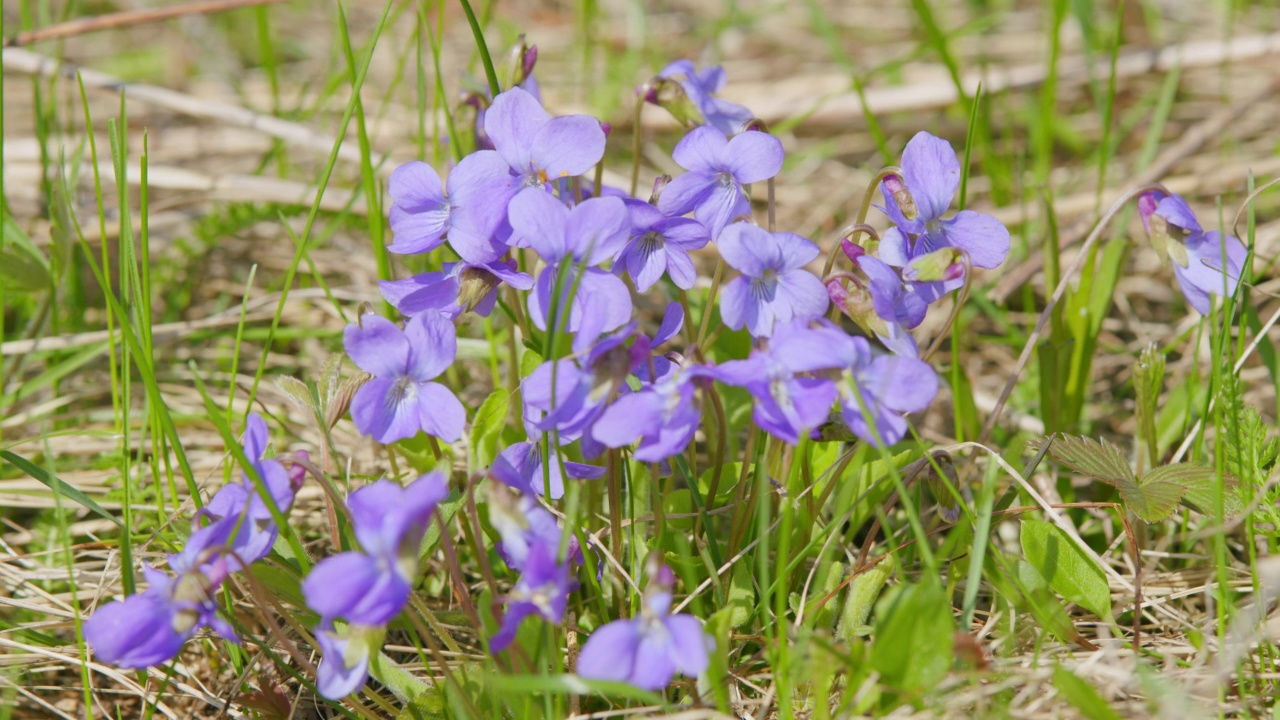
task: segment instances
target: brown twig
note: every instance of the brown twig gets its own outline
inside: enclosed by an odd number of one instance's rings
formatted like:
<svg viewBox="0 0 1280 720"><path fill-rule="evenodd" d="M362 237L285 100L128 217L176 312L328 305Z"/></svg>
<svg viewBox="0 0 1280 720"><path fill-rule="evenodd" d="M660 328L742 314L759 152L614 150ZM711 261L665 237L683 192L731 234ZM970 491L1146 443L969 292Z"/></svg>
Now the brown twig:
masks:
<svg viewBox="0 0 1280 720"><path fill-rule="evenodd" d="M204 2L194 2L178 6L119 12L83 18L54 25L36 30L19 33L5 41L4 47L16 47L100 31L149 23L182 16L198 14L211 14L248 7L280 3L285 0L209 0Z"/></svg>

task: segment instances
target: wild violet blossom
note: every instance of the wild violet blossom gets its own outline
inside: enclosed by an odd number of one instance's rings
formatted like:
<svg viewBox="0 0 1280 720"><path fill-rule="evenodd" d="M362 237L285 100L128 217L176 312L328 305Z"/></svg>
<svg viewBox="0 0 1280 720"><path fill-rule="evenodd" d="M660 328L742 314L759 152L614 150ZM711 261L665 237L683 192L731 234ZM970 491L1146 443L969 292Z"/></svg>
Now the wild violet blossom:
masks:
<svg viewBox="0 0 1280 720"><path fill-rule="evenodd" d="M393 252L407 254L425 253L436 249L447 239L450 245L464 260L478 264L490 263L506 252L509 229L505 223L504 205L514 191L515 181L506 162L495 151L480 151L468 155L449 173L447 184L442 184L439 176L431 166L422 162L410 162L396 169L389 180L388 193L392 201L389 218L394 241L387 249Z"/></svg>
<svg viewBox="0 0 1280 720"><path fill-rule="evenodd" d="M1160 254L1172 258L1173 270L1187 302L1202 315L1208 315L1211 310L1209 295L1229 297L1235 294L1248 253L1240 239L1214 231L1204 231L1186 201L1181 196L1153 191L1141 195L1138 202L1140 214L1152 243Z"/></svg>
<svg viewBox="0 0 1280 720"><path fill-rule="evenodd" d="M836 384L843 419L855 435L876 447L894 445L906 435L906 423L901 414L921 411L927 408L936 394L938 386L937 374L927 363L912 357L874 354L866 338L849 336L832 324L811 332L825 340L828 355L841 373Z"/></svg>
<svg viewBox="0 0 1280 720"><path fill-rule="evenodd" d="M687 369L673 367L670 371L642 389L622 396L604 410L592 429L593 438L607 447L617 448L641 441L632 457L642 462L660 462L682 452L692 440L701 420L701 411L695 394L699 380L706 376L706 371L696 367Z"/></svg>
<svg viewBox="0 0 1280 720"><path fill-rule="evenodd" d="M594 631L582 648L576 667L577 674L585 678L625 682L642 689L656 691L668 686L676 672L692 677L700 676L709 666L709 648L713 643L698 619L690 615L670 613L674 575L665 565L649 575L653 578L645 595L640 615L607 623Z"/></svg>
<svg viewBox="0 0 1280 720"><path fill-rule="evenodd" d="M919 132L909 141L902 155L902 177L892 176L882 181L883 209L895 225L880 236L879 259L892 266L903 268L906 279L911 280L911 264L924 256L947 246L967 253L973 266L983 268L995 268L1003 262L1010 248L1010 237L1006 228L993 216L968 210L961 211L949 219L942 219L960 185L961 170L958 158L948 142L926 132ZM961 285L959 278L944 282L923 283L920 293L930 301Z"/></svg>
<svg viewBox="0 0 1280 720"><path fill-rule="evenodd" d="M499 288L503 283L519 290L528 290L534 285L532 276L518 271L511 260L496 260L488 263L476 264L464 262L443 263L442 271L423 273L402 280L378 281L383 298L407 317L434 310L446 318L453 319L467 311L472 311L487 318L495 305Z"/></svg>
<svg viewBox="0 0 1280 720"><path fill-rule="evenodd" d="M561 562L556 557L558 547L545 543L531 545L519 580L505 598L507 605L500 629L490 640L490 649L494 654L505 650L514 640L519 627L523 620L532 615L540 616L549 622L558 624L562 620L567 604L567 598L574 586L569 561Z"/></svg>
<svg viewBox="0 0 1280 720"><path fill-rule="evenodd" d="M699 221L680 217L670 217L649 203L632 200L626 202L631 224L630 239L614 264L613 271L619 273L625 269L632 279L639 293L647 291L666 273L677 287L687 290L692 288L696 279L696 270L689 253L704 247L710 239L707 229Z"/></svg>
<svg viewBox="0 0 1280 720"><path fill-rule="evenodd" d="M359 324L348 325L344 332L344 343L348 356L363 370L374 376L357 391L351 402L352 419L359 431L385 444L412 437L421 431L451 443L461 437L465 421L465 410L454 394L446 386L432 381L452 363L456 354L456 333L453 324L437 313L428 312L412 317L403 330L385 318L371 314L364 315Z"/></svg>
<svg viewBox="0 0 1280 720"><path fill-rule="evenodd" d="M840 276L828 281L827 288L830 299L840 310L867 332L874 333L883 344L896 354L911 357L918 357L918 348L910 330L922 322L929 306L910 283L905 284L894 269L878 259L865 254L856 257L855 264L865 278L857 281L850 288Z"/></svg>
<svg viewBox="0 0 1280 720"><path fill-rule="evenodd" d="M667 216L680 216L692 212L697 220L707 227L712 238L718 241L722 230L735 219L750 213L750 203L742 186L774 177L782 169L784 154L781 142L770 134L758 131L743 132L730 139L722 131L710 126L701 126L688 133L675 147L673 157L677 163L688 171L675 178L663 188L658 200L658 208Z"/></svg>
<svg viewBox="0 0 1280 720"><path fill-rule="evenodd" d="M752 417L757 427L790 444L797 444L800 438L826 421L836 394L835 384L830 378L812 373L833 367L836 362L831 353L830 338L826 332L812 329L802 320L780 325L764 348L755 350L748 359L724 362L707 372L720 381L747 389L755 399Z"/></svg>
<svg viewBox="0 0 1280 720"><path fill-rule="evenodd" d="M380 630L403 609L418 575L418 552L437 504L448 495L448 482L441 472L431 472L402 487L384 478L354 491L346 501L352 528L362 551L350 551L327 557L314 567L301 586L308 607L321 617L316 636L325 654L318 669L317 688L328 699L339 699L362 687L367 677L370 652L380 647ZM345 624L340 628L334 623L340 619Z"/></svg>
<svg viewBox="0 0 1280 720"><path fill-rule="evenodd" d="M603 156L606 138L598 120L587 115L573 115L551 118L533 95L517 86L498 94L486 112L484 120L485 130L495 150L507 164L516 180L516 188L545 184L552 180L584 174L599 162Z"/></svg>
<svg viewBox="0 0 1280 720"><path fill-rule="evenodd" d="M175 578L148 566L142 568L148 589L99 608L85 623L83 631L98 660L124 668L143 668L163 663L175 658L185 643L201 628L208 627L224 638L238 643L233 627L218 615L217 590L228 575L264 557L270 550L278 532L269 510L249 477L222 487L193 522L193 532L180 552L167 557ZM243 438L243 449L280 512L288 512L299 485L281 463L264 457L268 442L267 428L260 415L250 413ZM204 516L213 521L202 528L198 522Z"/></svg>
<svg viewBox="0 0 1280 720"><path fill-rule="evenodd" d="M726 326L732 329L746 328L754 337L769 337L777 324L820 317L828 306L828 295L821 281L803 268L818 257L820 248L797 234L781 232L771 233L748 223L735 223L724 230L718 241L721 256L728 265L742 273L725 285L720 304L721 315Z"/></svg>
<svg viewBox="0 0 1280 720"><path fill-rule="evenodd" d="M567 326L560 329L575 333L585 328L593 336L620 327L630 320L632 310L630 294L623 282L611 273L595 267L614 258L627 240L630 224L625 204L618 198L604 197L585 200L571 210L550 195L538 189L525 189L511 201L508 213L517 241L533 248L548 265L540 274L528 301L530 318L539 329L546 329L557 282L561 284L557 308L563 311L565 304L569 305ZM569 263L562 274L562 263Z"/></svg>
<svg viewBox="0 0 1280 720"><path fill-rule="evenodd" d="M490 523L502 538L494 547L509 567L517 571L524 571L534 547L541 546L559 548L561 540L561 528L554 516L540 504L536 496L526 490L513 487L504 483L496 485L490 484L487 489ZM582 563L584 559L576 538L571 535L568 539L568 557L573 562Z"/></svg>

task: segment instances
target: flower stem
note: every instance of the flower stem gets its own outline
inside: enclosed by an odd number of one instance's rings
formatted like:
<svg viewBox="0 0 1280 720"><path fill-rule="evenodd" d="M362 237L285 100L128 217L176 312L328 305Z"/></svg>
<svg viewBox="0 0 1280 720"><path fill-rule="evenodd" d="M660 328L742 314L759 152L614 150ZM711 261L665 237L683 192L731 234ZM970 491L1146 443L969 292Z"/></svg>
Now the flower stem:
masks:
<svg viewBox="0 0 1280 720"><path fill-rule="evenodd" d="M466 16L474 37L479 55L484 68L491 95L496 97L501 91L494 66L481 28L477 18L468 0L459 0Z"/></svg>

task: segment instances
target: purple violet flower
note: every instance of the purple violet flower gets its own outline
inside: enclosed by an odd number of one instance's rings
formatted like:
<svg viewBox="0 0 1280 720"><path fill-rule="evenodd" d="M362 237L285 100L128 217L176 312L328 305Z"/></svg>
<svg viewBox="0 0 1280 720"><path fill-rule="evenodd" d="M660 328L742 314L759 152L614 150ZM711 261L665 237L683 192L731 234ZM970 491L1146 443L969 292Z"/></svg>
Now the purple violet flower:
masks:
<svg viewBox="0 0 1280 720"><path fill-rule="evenodd" d="M855 435L876 447L894 445L906 435L907 425L902 414L925 410L935 397L938 387L937 375L930 365L914 357L873 354L870 344L865 338L849 336L834 325L829 324L815 332L823 337L827 356L834 358L841 373L837 386L843 419Z"/></svg>
<svg viewBox="0 0 1280 720"><path fill-rule="evenodd" d="M604 153L606 138L598 120L586 115L573 115L551 118L532 94L517 87L500 93L485 113L484 128L496 151L507 164L519 188L540 185L556 179L584 174L600 161Z"/></svg>
<svg viewBox="0 0 1280 720"><path fill-rule="evenodd" d="M176 572L182 573L194 566L195 558L205 547L226 546L232 553L225 557L219 555L213 562L226 563L229 571L240 571L242 562L249 565L266 556L274 545L278 532L270 510L259 493L255 484L245 473L240 481L229 483L218 490L193 523L193 531L182 552L171 558L170 565ZM242 447L279 511L287 514L297 493L290 473L279 461L264 459L268 443L268 432L264 420L256 413L250 413L247 420ZM200 516L215 521L209 525L201 527L198 523Z"/></svg>
<svg viewBox="0 0 1280 720"><path fill-rule="evenodd" d="M708 374L699 367L681 368L674 365L671 370L652 383L635 392L623 395L605 409L592 428L592 434L595 440L610 448L624 447L641 440L633 456L637 461L657 463L682 452L693 438L702 417L696 395L696 386Z"/></svg>
<svg viewBox="0 0 1280 720"><path fill-rule="evenodd" d="M718 242L721 255L727 264L742 273L725 285L720 308L725 325L732 329L746 328L754 337L767 337L774 333L774 324L819 318L829 305L827 293L820 279L803 268L817 257L820 251L816 245L798 235L782 232L772 233L747 223L735 223L724 229Z"/></svg>
<svg viewBox="0 0 1280 720"><path fill-rule="evenodd" d="M572 579L570 561L560 562L556 557L558 547L548 544L538 544L531 547L520 578L505 599L507 606L499 631L490 639L490 651L496 654L506 649L514 640L519 627L525 618L537 614L549 622L558 624L562 620L567 604L567 597L576 584Z"/></svg>
<svg viewBox="0 0 1280 720"><path fill-rule="evenodd" d="M687 290L693 287L696 280L696 271L689 253L705 246L710 239L707 229L699 222L686 218L667 216L651 204L635 200L626 201L632 227L630 239L613 266L613 272L620 273L624 268L631 277L638 291L646 293L666 272L677 287Z"/></svg>
<svg viewBox="0 0 1280 720"><path fill-rule="evenodd" d="M508 213L517 240L533 248L546 263L528 300L530 318L539 329L547 329L547 316L562 262L571 263L562 282L559 309L569 304L567 330L574 333L586 327L594 335L620 327L630 319L632 309L630 293L622 281L607 271L595 267L614 258L628 238L630 223L625 204L615 196L587 199L571 210L549 194L536 189L526 189L511 200Z"/></svg>
<svg viewBox="0 0 1280 720"><path fill-rule="evenodd" d="M709 648L714 645L699 620L691 615L670 613L674 575L663 565L646 593L640 615L629 620L623 619L612 621L595 630L584 645L578 658L576 669L579 676L591 679L626 682L642 689L655 691L666 688L677 671L692 678L701 675L709 666Z"/></svg>
<svg viewBox="0 0 1280 720"><path fill-rule="evenodd" d="M451 322L436 313L423 313L409 320L404 329L377 315L366 314L359 324L349 324L344 331L344 343L347 353L359 368L375 376L357 390L351 404L351 416L358 430L385 444L412 437L420 430L450 443L461 437L465 421L465 410L454 394L445 386L431 381L451 364L456 354L456 331Z"/></svg>
<svg viewBox="0 0 1280 720"><path fill-rule="evenodd" d="M519 571L524 569L533 547L544 546L559 549L562 529L554 516L540 503L535 495L508 486L504 484L488 484L488 496L489 522L502 538L494 547L510 568ZM568 556L573 562L582 563L584 559L576 537L570 536L568 540Z"/></svg>
<svg viewBox="0 0 1280 720"><path fill-rule="evenodd" d="M701 113L707 125L712 126L727 136L739 133L754 117L750 110L744 106L714 97L723 87L727 79L724 69L717 65L705 67L702 71L697 71L695 66L690 60L680 59L670 63L659 73L659 77L677 80L690 100Z"/></svg>
<svg viewBox="0 0 1280 720"><path fill-rule="evenodd" d="M1229 297L1235 294L1249 251L1236 237L1202 229L1192 210L1181 196L1153 191L1143 194L1139 199L1140 214L1153 244L1162 257L1166 255L1173 259L1173 270L1187 302L1202 315L1208 315L1211 310L1210 295Z"/></svg>
<svg viewBox="0 0 1280 720"><path fill-rule="evenodd" d="M367 677L368 657L381 643L366 641L400 613L418 576L418 553L437 504L449 494L448 483L442 472L431 472L402 487L384 478L351 493L346 503L354 533L363 551L350 551L327 557L315 566L301 585L308 607L321 616L316 635L324 655L318 673L318 686L324 696L335 700L361 687ZM347 623L345 631L336 631L333 622L339 618Z"/></svg>
<svg viewBox="0 0 1280 720"><path fill-rule="evenodd" d="M862 255L854 263L865 274L865 280L858 279L851 289L840 276L827 282L828 295L836 306L867 332L874 333L883 344L896 354L911 357L918 357L919 350L910 330L923 322L929 304L909 284L905 285L896 271L890 266L874 257Z"/></svg>
<svg viewBox="0 0 1280 720"><path fill-rule="evenodd" d="M1010 237L1007 229L993 216L968 210L961 211L948 220L943 218L960 184L960 163L948 141L921 131L909 141L902 155L903 177L892 176L883 181L881 187L885 203L883 210L897 226L883 234L879 248L880 259L892 266L907 268L920 257L945 247L952 247L965 251L974 267L995 268L1003 262L1010 249ZM931 290L938 297L963 283L957 279ZM930 292L921 292L931 302Z"/></svg>
<svg viewBox="0 0 1280 720"><path fill-rule="evenodd" d="M142 570L149 584L148 590L99 607L84 623L83 634L98 660L123 668L143 668L164 663L176 657L185 643L200 628L209 627L226 639L238 642L237 636L229 624L217 615L218 606L214 597L223 577L210 578L198 570L192 570L174 578L144 565Z"/></svg>
<svg viewBox="0 0 1280 720"><path fill-rule="evenodd" d="M742 185L763 181L775 176L782 169L784 154L781 142L769 133L754 131L743 132L730 139L721 131L711 126L701 126L691 131L678 143L673 152L675 161L688 171L672 180L662 191L658 199L658 208L667 216L680 216L692 211L696 219L707 227L712 238L718 241L722 230L738 217L750 214L751 206Z"/></svg>
<svg viewBox="0 0 1280 720"><path fill-rule="evenodd" d="M506 162L495 151L479 151L466 156L449 174L446 189L435 170L428 164L418 161L407 163L394 170L388 184L388 193L392 201L389 215L394 241L387 249L393 252L407 254L425 253L436 249L447 239L450 245L463 259L480 265L495 260L507 251L506 239L511 231L505 221L504 206L515 191L516 183Z"/></svg>
<svg viewBox="0 0 1280 720"><path fill-rule="evenodd" d="M492 465L491 472L495 478L511 487L526 493L541 495L549 483L551 499L560 499L564 494L564 477L577 480L598 479L606 472L603 467L563 460L557 448L551 447L552 462L543 463L543 453L536 442L521 442L510 446L501 452ZM561 468L563 462L563 475Z"/></svg>
<svg viewBox="0 0 1280 720"><path fill-rule="evenodd" d="M487 318L495 305L499 286L504 283L520 290L527 290L533 287L533 276L517 271L513 261L500 259L488 263L478 264L463 262L444 263L441 271L424 273L400 280L378 282L383 298L408 317L429 311L434 311L451 320L469 310Z"/></svg>
<svg viewBox="0 0 1280 720"><path fill-rule="evenodd" d="M833 356L829 338L825 332L808 328L806 321L781 324L765 348L756 350L745 360L729 361L707 370L708 374L727 384L746 388L756 400L753 406L753 420L757 427L792 445L799 443L799 438L826 421L836 394L835 384L830 378L808 374L837 367L840 361Z"/></svg>

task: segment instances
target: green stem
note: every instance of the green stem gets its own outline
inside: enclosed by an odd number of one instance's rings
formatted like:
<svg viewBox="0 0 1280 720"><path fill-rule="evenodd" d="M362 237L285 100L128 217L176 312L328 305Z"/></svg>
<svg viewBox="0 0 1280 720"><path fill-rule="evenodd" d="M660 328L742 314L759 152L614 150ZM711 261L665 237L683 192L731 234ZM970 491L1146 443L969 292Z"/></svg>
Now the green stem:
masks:
<svg viewBox="0 0 1280 720"><path fill-rule="evenodd" d="M496 97L501 91L492 60L479 22L468 0L459 0L471 28L484 69L491 94Z"/></svg>

